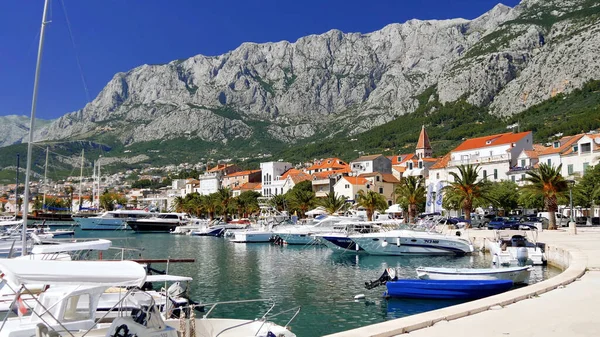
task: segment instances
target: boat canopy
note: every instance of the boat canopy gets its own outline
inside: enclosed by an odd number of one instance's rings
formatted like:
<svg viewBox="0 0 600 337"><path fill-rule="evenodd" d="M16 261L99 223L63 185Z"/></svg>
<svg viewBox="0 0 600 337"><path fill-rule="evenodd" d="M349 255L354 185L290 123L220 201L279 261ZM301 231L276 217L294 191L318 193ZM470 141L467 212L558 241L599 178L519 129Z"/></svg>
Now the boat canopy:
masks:
<svg viewBox="0 0 600 337"><path fill-rule="evenodd" d="M96 250L101 251L107 250L111 247L112 243L111 241L103 239L94 240L79 242L68 242L55 244L39 245L34 245L30 253L35 254L47 254L63 252L79 251L90 250Z"/></svg>
<svg viewBox="0 0 600 337"><path fill-rule="evenodd" d="M168 275L147 275L146 280L146 282L173 282L192 281L193 279L194 278L184 276Z"/></svg>
<svg viewBox="0 0 600 337"><path fill-rule="evenodd" d="M43 260L26 260L2 259L0 262L0 270L3 274L3 278L14 284L38 284L61 285L83 285L106 286L141 286L145 281L146 277L146 273L142 265L132 261L65 261Z"/></svg>

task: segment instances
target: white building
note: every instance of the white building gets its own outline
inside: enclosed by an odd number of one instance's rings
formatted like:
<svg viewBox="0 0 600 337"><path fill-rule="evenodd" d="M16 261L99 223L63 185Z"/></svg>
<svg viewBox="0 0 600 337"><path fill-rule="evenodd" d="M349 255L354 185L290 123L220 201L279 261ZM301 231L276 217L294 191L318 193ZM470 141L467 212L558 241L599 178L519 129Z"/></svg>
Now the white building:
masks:
<svg viewBox="0 0 600 337"><path fill-rule="evenodd" d="M363 156L362 156L354 160L350 163L350 168L353 173L357 175L368 173L378 172L383 173L392 173L392 161L388 158L380 154Z"/></svg>
<svg viewBox="0 0 600 337"><path fill-rule="evenodd" d="M512 168L517 167L517 160L524 150L529 151L533 151L533 142L532 131L517 133L507 133L475 138L466 140L447 155L442 158L431 167L429 171L429 177L427 180L427 185L434 183L434 187L441 180L444 184L452 179L450 172L458 173L458 167L462 165L479 165L479 174L482 179L487 179L493 181L509 180L509 172Z"/></svg>
<svg viewBox="0 0 600 337"><path fill-rule="evenodd" d="M541 152L539 156L539 162L557 166L562 164L562 169L561 174L568 179L572 179L577 176L582 177L587 169L598 164L600 157L600 135L594 131L590 133L564 137L551 143L551 145Z"/></svg>
<svg viewBox="0 0 600 337"><path fill-rule="evenodd" d="M266 197L270 197L274 195L283 194L285 193L284 190L285 179L281 179L281 176L288 170L293 167L291 163L277 161L279 162L266 162L260 164L262 175L262 195Z"/></svg>

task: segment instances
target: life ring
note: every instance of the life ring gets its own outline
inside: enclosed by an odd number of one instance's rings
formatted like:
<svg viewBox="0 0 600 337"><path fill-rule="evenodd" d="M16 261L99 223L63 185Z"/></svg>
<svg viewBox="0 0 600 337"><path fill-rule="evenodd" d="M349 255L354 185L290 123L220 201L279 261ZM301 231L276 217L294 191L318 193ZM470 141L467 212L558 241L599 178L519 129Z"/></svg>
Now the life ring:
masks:
<svg viewBox="0 0 600 337"><path fill-rule="evenodd" d="M114 337L127 337L129 333L129 330L127 325L126 324L122 324L115 329L115 333L111 336Z"/></svg>

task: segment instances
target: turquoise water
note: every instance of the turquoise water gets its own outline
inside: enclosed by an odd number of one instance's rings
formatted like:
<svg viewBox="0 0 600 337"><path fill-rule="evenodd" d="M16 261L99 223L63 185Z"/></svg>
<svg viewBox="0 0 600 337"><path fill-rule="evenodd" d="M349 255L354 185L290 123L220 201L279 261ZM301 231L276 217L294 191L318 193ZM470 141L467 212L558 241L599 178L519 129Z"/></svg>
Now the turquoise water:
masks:
<svg viewBox="0 0 600 337"><path fill-rule="evenodd" d="M196 263L176 263L168 266L170 274L194 277L191 287L192 299L205 303L245 299L272 298L277 304L272 313L277 313L295 307L302 306L301 312L289 326L300 337L319 336L432 310L459 303L454 301L411 300L387 300L381 297L385 286L369 290L364 289L364 282L377 279L386 267L397 267L401 278L416 278L415 268L419 266L458 267L490 267L490 256L478 255L463 257L388 257L334 253L325 247L317 246L277 246L269 244L235 244L221 238L184 236L167 234L135 234L131 232L78 231L76 237L107 237L113 239L113 246L141 249L140 253L129 251L128 257L141 254L143 258L196 258ZM254 319L260 317L271 306L266 303L219 306L211 316ZM557 273L557 271L544 267L536 267L532 277L534 283ZM119 259L121 252L116 249L103 254L103 259ZM292 312L272 318L279 324L287 324ZM356 302L353 298L358 294L365 294L365 299ZM164 263L151 266L163 270L167 267Z"/></svg>

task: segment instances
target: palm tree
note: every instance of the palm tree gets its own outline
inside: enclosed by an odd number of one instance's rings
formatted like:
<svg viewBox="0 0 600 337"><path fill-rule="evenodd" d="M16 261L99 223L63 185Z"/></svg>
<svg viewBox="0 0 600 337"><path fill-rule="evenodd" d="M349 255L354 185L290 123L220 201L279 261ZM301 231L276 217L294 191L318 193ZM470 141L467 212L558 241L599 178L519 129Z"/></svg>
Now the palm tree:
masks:
<svg viewBox="0 0 600 337"><path fill-rule="evenodd" d="M346 203L346 199L344 196L340 196L338 195L334 192L335 193L327 193L325 198L324 198L319 201L320 205L324 207L326 211L330 214L337 212L344 207Z"/></svg>
<svg viewBox="0 0 600 337"><path fill-rule="evenodd" d="M376 210L385 210L388 206L386 201L384 197L380 194L373 191L369 191L365 193L365 190L359 190L357 200L358 205L365 208L367 212L368 221L372 221L373 215Z"/></svg>
<svg viewBox="0 0 600 337"><path fill-rule="evenodd" d="M186 206L186 198L179 196L177 197L175 197L173 201L173 208L175 211L176 212L187 212L188 210Z"/></svg>
<svg viewBox="0 0 600 337"><path fill-rule="evenodd" d="M467 220L471 219L470 215L474 205L480 205L493 204L495 201L491 195L489 190L491 185L485 182L485 178L478 181L479 165L460 165L458 168L459 174L450 171L450 174L454 180L442 189L445 193L444 198L445 203L455 205L461 208Z"/></svg>
<svg viewBox="0 0 600 337"><path fill-rule="evenodd" d="M279 211L281 211L285 210L287 201L284 194L277 194L272 197L269 201L270 205Z"/></svg>
<svg viewBox="0 0 600 337"><path fill-rule="evenodd" d="M306 212L313 207L316 201L315 197L315 193L313 191L301 190L294 190L289 196L290 202L292 207L297 209L301 212L302 218Z"/></svg>
<svg viewBox="0 0 600 337"><path fill-rule="evenodd" d="M227 188L221 188L215 193L217 193L220 207L221 207L222 214L226 217L227 217L229 203L231 199L232 195L232 193L231 189Z"/></svg>
<svg viewBox="0 0 600 337"><path fill-rule="evenodd" d="M212 193L210 194L205 196L201 196L201 198L202 208L208 213L210 221L211 219L212 221L217 210L221 203L221 201L217 193Z"/></svg>
<svg viewBox="0 0 600 337"><path fill-rule="evenodd" d="M398 195L398 200L397 202L408 206L409 219L408 223L413 223L417 213L417 205L421 204L426 202L426 191L424 186L423 179L413 176L410 176L403 178L399 186L395 189L395 194Z"/></svg>
<svg viewBox="0 0 600 337"><path fill-rule="evenodd" d="M529 184L522 187L522 190L533 195L542 196L544 201L544 205L549 213L549 224L548 229L556 229L556 218L555 214L558 209L558 198L563 197L565 192L569 189L567 181L562 177L561 173L562 164L556 167L543 163L542 162L537 170L526 172L526 177L525 179Z"/></svg>

